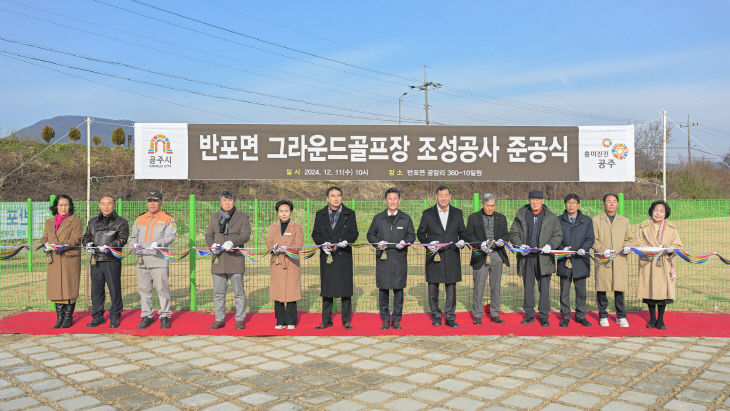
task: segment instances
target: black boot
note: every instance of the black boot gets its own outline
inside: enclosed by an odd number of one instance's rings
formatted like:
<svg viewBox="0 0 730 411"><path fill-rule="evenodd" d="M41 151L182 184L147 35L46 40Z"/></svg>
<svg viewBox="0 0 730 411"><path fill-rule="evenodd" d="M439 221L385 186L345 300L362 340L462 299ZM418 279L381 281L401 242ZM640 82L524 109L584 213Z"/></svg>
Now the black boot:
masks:
<svg viewBox="0 0 730 411"><path fill-rule="evenodd" d="M60 328L63 321L63 314L65 305L60 303L55 303L55 305L57 316L57 321L53 328Z"/></svg>
<svg viewBox="0 0 730 411"><path fill-rule="evenodd" d="M662 330L666 329L666 326L663 320L664 314L666 308L666 304L661 304L659 305L658 306L658 317L657 321L656 326L657 329Z"/></svg>
<svg viewBox="0 0 730 411"><path fill-rule="evenodd" d="M654 328L656 325L656 312L655 314L656 309L656 305L652 304L648 304L649 311L650 315L650 319L646 326L646 328Z"/></svg>
<svg viewBox="0 0 730 411"><path fill-rule="evenodd" d="M75 306L76 304L75 302L71 304L65 304L64 306L63 321L60 327L61 328L69 328L72 326L73 322L73 314L75 310Z"/></svg>

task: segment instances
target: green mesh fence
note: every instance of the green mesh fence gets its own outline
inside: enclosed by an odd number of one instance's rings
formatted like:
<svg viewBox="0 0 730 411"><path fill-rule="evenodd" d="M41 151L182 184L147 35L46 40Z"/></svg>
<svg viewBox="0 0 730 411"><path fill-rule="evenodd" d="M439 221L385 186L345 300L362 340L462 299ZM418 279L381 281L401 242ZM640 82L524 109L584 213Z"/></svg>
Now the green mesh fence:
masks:
<svg viewBox="0 0 730 411"><path fill-rule="evenodd" d="M714 252L730 257L730 199L716 200L671 200L672 219L678 226L686 250ZM730 268L714 258L701 266L678 261L677 298L673 310L717 312L730 312ZM0 262L0 307L46 309L51 306L46 297L46 263L43 253L23 251L12 259ZM173 309L212 311L213 301L210 257L193 257L169 264ZM0 204L0 246L39 243L45 221L50 215L48 202L28 202ZM196 201L192 195L190 201L167 201L162 205L164 210L176 218L179 234L171 247L176 255L193 245L205 247L204 234L211 216L219 207L218 201ZM353 301L354 309L361 312L378 312L374 270L375 257L369 246L354 249L355 289ZM248 312L273 311L273 303L269 297L269 274L267 260L257 263L247 262L245 278ZM405 312L424 312L429 310L424 272L424 252L415 248L409 252L409 272L404 304ZM245 248L263 248L268 227L276 221L275 201L237 201L237 207L249 216L254 234ZM319 264L317 256L301 263L301 299L298 306L301 311L317 311L321 309L319 294ZM515 270L515 256L509 253L512 266L504 269L502 283L502 304L505 311L522 309L523 285ZM385 209L383 201L348 200L344 203L356 211L360 235L359 242L365 242L367 230L374 215ZM315 212L326 205L325 201L296 201L292 219L304 227L306 246L313 246L310 235ZM125 309L140 307L133 257L123 260L122 284ZM457 285L457 310L471 310L473 283L468 251L462 251L463 281ZM646 218L650 200L625 200L620 211L629 218L634 227ZM630 255L629 288L626 301L628 309L640 309L642 305L635 292L638 276L638 256ZM417 227L423 210L434 205L433 199L401 201L401 210L409 214ZM119 200L116 211L132 223L136 217L146 211L146 201L129 202ZM84 252L78 305L90 307L88 261ZM510 223L518 208L527 203L522 200L498 201L498 211L506 215ZM581 210L591 217L603 211L602 200L582 200ZM479 206L478 200L454 200L451 205L463 209L465 218ZM551 289L551 303L554 310L558 309L559 281L554 277ZM594 283L588 280L589 310L595 310ZM549 200L545 203L557 214L563 211L562 201ZM85 202L75 202L77 216L85 220L86 208ZM92 203L92 216L98 213L97 205ZM229 292L228 306L234 306Z"/></svg>

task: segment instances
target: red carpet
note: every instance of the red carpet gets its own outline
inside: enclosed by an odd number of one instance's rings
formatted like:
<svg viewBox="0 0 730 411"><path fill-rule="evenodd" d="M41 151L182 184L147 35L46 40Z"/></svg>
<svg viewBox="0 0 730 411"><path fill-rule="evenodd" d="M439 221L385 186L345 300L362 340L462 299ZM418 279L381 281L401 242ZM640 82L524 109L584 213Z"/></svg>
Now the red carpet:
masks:
<svg viewBox="0 0 730 411"><path fill-rule="evenodd" d="M550 327L544 328L536 321L528 325L519 324L523 317L521 313L502 314L505 324L496 324L489 321L486 313L483 325L473 325L471 312L457 312L456 317L459 328L449 328L444 325L437 327L431 325L430 315L425 313L404 314L401 330L382 330L379 315L375 313L353 313L353 329L347 330L342 328L339 314L334 315L334 327L323 330L313 329L321 320L321 313L299 313L299 321L295 330L274 330L275 321L273 313L259 313L246 315L246 330L236 330L233 314L226 315L226 328L215 330L208 330L213 321L213 314L197 312L173 312L170 330L160 330L158 319L147 330L136 330L140 320L140 309L124 311L120 328L110 330L108 321L95 329L85 326L91 319L89 312L75 312L73 327L66 329L51 329L55 321L55 312L26 312L3 319L0 323L0 333L15 333L37 335L50 335L66 333L83 334L112 333L143 336L189 335L282 336L286 335L305 336L352 336L407 335L429 336L444 335L503 335L538 336L590 336L605 337L628 336L649 336L730 337L730 314L714 314L671 312L665 314L666 330L646 329L648 312L630 313L627 318L631 326L627 328L618 328L613 315L609 317L611 327L599 327L597 313L588 313L588 319L593 323L593 327L585 327L572 321L567 329L559 327L559 313L552 313Z"/></svg>

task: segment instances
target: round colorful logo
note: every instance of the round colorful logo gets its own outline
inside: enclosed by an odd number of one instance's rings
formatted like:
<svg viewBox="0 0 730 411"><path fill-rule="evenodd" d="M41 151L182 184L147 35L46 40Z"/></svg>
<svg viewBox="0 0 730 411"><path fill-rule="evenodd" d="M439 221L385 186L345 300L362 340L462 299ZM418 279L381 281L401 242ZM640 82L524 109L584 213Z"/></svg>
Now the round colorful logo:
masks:
<svg viewBox="0 0 730 411"><path fill-rule="evenodd" d="M609 138L604 138L602 141L602 143L603 147L608 148L613 144L611 139Z"/></svg>
<svg viewBox="0 0 730 411"><path fill-rule="evenodd" d="M613 157L619 160L622 160L628 157L629 150L627 146L622 143L618 143L613 146L611 150Z"/></svg>

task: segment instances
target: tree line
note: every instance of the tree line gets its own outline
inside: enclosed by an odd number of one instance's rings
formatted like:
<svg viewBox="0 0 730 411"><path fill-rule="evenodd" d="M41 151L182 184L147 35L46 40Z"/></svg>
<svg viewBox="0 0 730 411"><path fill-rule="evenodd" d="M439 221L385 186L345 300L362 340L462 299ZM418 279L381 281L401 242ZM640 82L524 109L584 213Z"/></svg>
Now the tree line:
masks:
<svg viewBox="0 0 730 411"><path fill-rule="evenodd" d="M127 136L122 127L117 127L112 134L112 143L118 146L123 146L127 140ZM42 138L46 143L50 143L53 138L55 138L55 131L51 126L47 125L43 129L41 135ZM71 127L68 134L69 139L74 142L78 141L81 137L81 133L77 127ZM92 142L97 146L101 144L102 140L101 136L97 135L92 137Z"/></svg>

